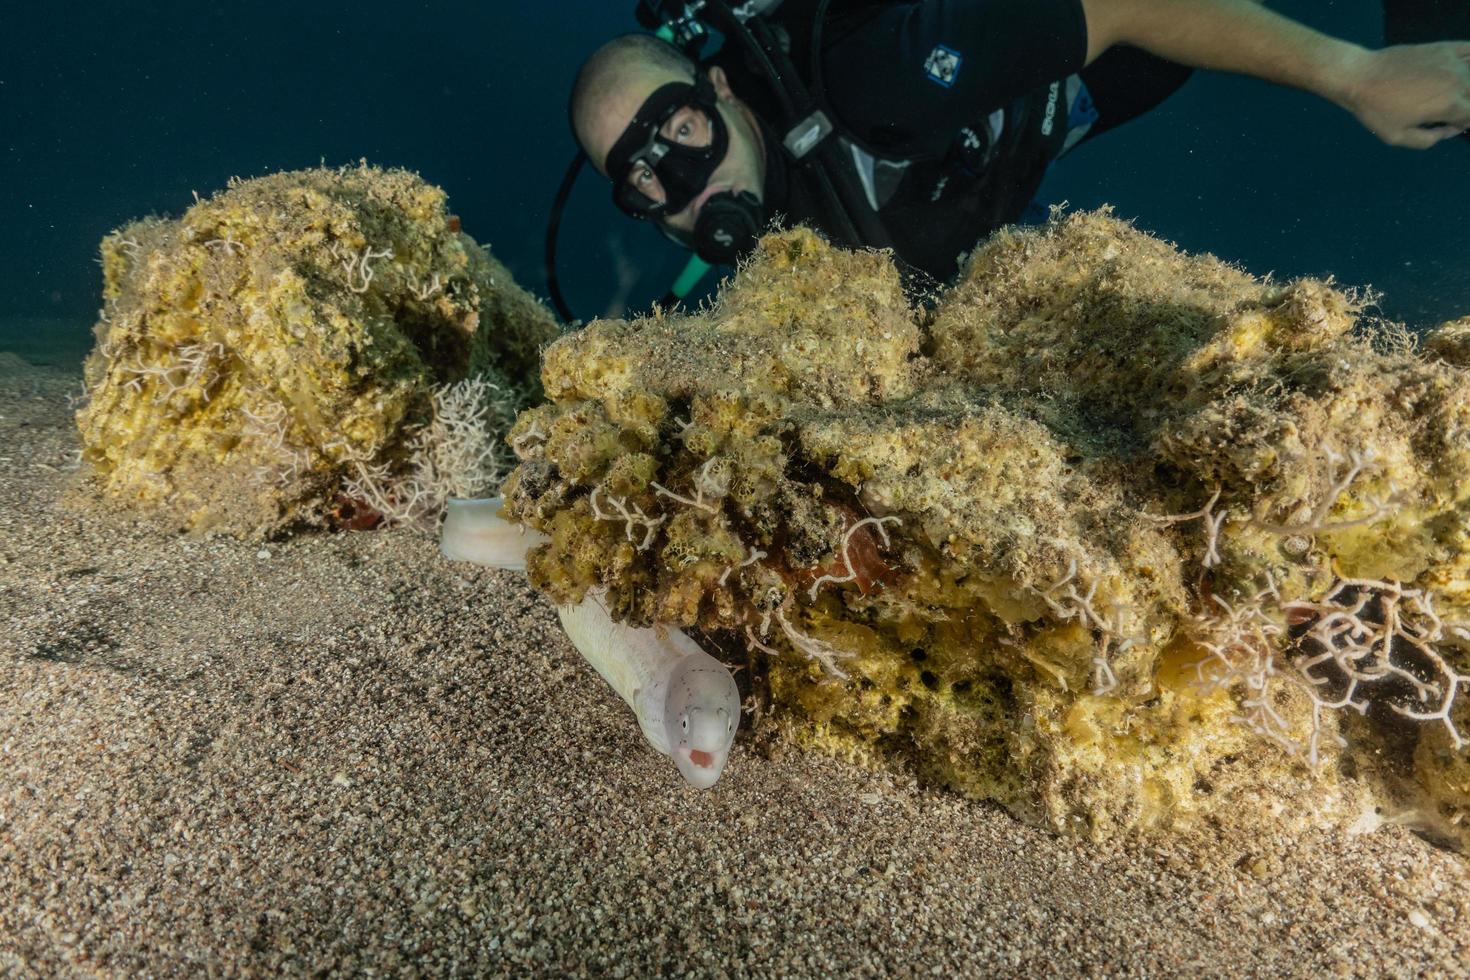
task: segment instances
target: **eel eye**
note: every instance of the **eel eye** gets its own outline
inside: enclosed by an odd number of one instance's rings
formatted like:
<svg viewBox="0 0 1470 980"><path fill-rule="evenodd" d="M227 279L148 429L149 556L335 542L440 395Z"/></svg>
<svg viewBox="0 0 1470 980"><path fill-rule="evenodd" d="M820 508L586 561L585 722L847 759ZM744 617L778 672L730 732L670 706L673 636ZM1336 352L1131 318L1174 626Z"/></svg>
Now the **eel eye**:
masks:
<svg viewBox="0 0 1470 980"><path fill-rule="evenodd" d="M681 720L681 727L684 732L688 731L688 715L681 715L680 722Z"/></svg>

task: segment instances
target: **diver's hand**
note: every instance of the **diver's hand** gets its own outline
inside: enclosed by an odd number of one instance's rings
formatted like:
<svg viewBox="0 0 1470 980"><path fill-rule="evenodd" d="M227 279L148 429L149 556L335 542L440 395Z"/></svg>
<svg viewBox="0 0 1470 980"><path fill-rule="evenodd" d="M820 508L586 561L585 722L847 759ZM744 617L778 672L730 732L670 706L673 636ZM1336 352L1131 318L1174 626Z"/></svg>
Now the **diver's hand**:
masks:
<svg viewBox="0 0 1470 980"><path fill-rule="evenodd" d="M1350 73L1351 80L1344 103L1366 128L1391 145L1423 149L1470 129L1470 42L1452 42L1400 45L1372 51L1361 51Z"/></svg>

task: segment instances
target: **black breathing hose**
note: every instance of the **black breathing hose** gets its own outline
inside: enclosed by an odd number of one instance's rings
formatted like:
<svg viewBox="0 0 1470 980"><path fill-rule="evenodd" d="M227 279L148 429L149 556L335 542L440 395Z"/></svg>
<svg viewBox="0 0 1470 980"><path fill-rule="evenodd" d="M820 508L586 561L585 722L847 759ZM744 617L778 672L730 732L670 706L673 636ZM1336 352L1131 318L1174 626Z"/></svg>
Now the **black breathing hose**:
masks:
<svg viewBox="0 0 1470 980"><path fill-rule="evenodd" d="M804 158L796 160L800 169L812 180L832 220L839 226L834 229L849 247L888 247L891 243L888 233L851 169L844 164L838 142L827 137L813 155L818 159ZM742 23L723 0L706 0L702 15L728 38L739 38L743 45L758 61L786 116L785 126L788 131L820 108L802 83L789 57L772 35L766 24L756 18ZM822 3L818 13L825 12L827 4Z"/></svg>
<svg viewBox="0 0 1470 980"><path fill-rule="evenodd" d="M576 320L561 291L556 268L556 243L563 210L579 172L588 159L585 154L579 150L568 168L554 199L545 242L545 268L548 290L555 309L568 325Z"/></svg>

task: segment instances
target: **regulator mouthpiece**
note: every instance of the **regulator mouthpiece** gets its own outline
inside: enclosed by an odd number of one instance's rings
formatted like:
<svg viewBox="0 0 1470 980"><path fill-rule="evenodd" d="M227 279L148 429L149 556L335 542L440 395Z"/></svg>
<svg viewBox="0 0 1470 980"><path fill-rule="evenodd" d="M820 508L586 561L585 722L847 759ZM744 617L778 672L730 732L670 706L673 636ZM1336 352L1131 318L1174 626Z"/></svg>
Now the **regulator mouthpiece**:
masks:
<svg viewBox="0 0 1470 980"><path fill-rule="evenodd" d="M694 232L694 247L699 256L712 264L734 265L744 255L753 249L762 227L764 215L761 202L751 191L743 190L738 192L725 191L710 196L700 209Z"/></svg>

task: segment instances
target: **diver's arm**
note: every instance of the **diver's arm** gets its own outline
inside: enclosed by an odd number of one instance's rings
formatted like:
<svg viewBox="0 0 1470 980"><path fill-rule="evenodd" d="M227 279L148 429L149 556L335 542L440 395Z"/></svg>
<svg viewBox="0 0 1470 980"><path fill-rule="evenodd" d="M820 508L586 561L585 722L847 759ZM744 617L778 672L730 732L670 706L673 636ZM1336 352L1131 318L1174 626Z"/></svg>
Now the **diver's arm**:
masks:
<svg viewBox="0 0 1470 980"><path fill-rule="evenodd" d="M1374 51L1324 34L1267 9L1252 0L1081 0L1087 22L1089 63L1114 43L1128 43L1185 65L1244 74L1315 93L1348 110L1381 139L1396 145L1425 148L1470 127L1470 41L1398 46Z"/></svg>

